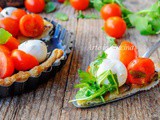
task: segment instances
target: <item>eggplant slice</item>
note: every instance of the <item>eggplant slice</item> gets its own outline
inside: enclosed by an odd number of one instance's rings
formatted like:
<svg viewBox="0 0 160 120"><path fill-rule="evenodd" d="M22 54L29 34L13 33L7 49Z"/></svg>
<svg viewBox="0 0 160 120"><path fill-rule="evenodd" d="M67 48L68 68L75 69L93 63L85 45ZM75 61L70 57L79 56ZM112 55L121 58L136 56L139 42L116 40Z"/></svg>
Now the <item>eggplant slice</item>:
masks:
<svg viewBox="0 0 160 120"><path fill-rule="evenodd" d="M54 63L52 65L48 70L44 71L37 77L29 77L28 80L22 81L16 81L12 84L8 86L4 86L0 85L0 98L3 98L9 96L18 95L27 92L29 92L37 88L39 85L48 81L50 77L56 76L55 75L63 66L67 60L68 57L72 49L74 40L73 38L73 34L68 31L59 24L53 21L49 21L49 20L45 18L46 20L50 22L53 26L52 30L50 31L49 32L47 36L41 39L41 40L45 42L48 48L48 57L54 49L60 49L64 51L64 55Z"/></svg>

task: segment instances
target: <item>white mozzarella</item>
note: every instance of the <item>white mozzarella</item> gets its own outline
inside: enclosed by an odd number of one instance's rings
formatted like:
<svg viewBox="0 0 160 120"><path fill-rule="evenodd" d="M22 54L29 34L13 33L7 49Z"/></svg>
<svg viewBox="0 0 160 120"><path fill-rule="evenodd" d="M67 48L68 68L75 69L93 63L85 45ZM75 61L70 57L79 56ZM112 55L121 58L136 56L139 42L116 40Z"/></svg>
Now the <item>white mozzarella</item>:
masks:
<svg viewBox="0 0 160 120"><path fill-rule="evenodd" d="M39 40L29 40L19 45L18 49L24 51L24 52L29 54L33 56L37 59L40 64L42 62L46 59L47 55L47 46L46 45L43 41Z"/></svg>
<svg viewBox="0 0 160 120"><path fill-rule="evenodd" d="M18 8L12 7L8 7L4 8L1 12L1 14L4 16L2 17L7 17L11 16L12 12Z"/></svg>
<svg viewBox="0 0 160 120"><path fill-rule="evenodd" d="M117 74L118 81L119 85L119 87L123 85L126 81L127 77L127 70L123 63L118 60L105 59L104 61L103 59L102 65L101 63L97 72L97 76L101 75L102 73L108 70L110 70L114 73L112 74ZM109 82L107 78L104 82L104 84L108 84Z"/></svg>
<svg viewBox="0 0 160 120"><path fill-rule="evenodd" d="M119 47L117 46L111 46L110 48L106 49L105 53L107 54L107 58L110 59L114 59L119 60Z"/></svg>

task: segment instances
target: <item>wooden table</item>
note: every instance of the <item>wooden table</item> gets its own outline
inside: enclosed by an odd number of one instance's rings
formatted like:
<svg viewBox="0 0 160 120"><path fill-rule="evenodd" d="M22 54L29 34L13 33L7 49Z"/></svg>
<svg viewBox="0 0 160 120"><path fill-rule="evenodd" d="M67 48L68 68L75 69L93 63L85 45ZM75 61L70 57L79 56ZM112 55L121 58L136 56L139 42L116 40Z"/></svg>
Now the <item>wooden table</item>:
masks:
<svg viewBox="0 0 160 120"><path fill-rule="evenodd" d="M151 90L131 97L120 101L103 106L91 109L78 109L73 106L72 103L68 103L74 96L76 92L76 89L74 89L74 84L78 83L78 79L77 70L80 68L84 70L88 65L96 56L98 52L104 49L109 46L109 45L105 38L105 33L100 29L103 25L103 20L99 19L98 20L88 19L76 19L77 13L74 9L69 6L60 5L58 11L67 13L69 16L69 21L63 22L57 21L54 17L55 13L47 14L43 14L41 15L54 20L61 24L74 34L72 37L75 39L74 48L72 52L69 57L68 61L58 74L54 78L50 79L48 83L39 86L39 88L32 92L18 96L6 98L0 100L0 120L5 119L15 119L17 120L22 119L26 120L30 119L35 120L35 119L40 120L42 119L47 120L51 119L52 120L69 120L67 119L74 120L102 120L118 120L116 119L124 120L128 119L135 120L156 120L160 119L160 90L158 86ZM138 47L140 55L141 55L154 43L159 40L159 36L141 36L137 30L133 29L128 29L123 39L131 41ZM135 11L146 8L157 0L148 1L150 0L130 0L125 2L126 6ZM151 58L157 63L159 62L160 58L160 50L154 53ZM92 9L87 9L89 10L84 11L85 14L92 13L99 14L98 12Z"/></svg>

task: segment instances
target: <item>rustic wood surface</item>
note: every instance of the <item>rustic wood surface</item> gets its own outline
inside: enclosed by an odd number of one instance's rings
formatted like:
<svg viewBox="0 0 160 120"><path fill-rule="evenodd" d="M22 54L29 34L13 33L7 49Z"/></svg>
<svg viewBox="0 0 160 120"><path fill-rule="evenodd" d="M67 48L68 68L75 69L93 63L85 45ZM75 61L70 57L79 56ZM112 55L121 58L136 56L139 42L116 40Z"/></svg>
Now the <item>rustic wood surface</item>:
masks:
<svg viewBox="0 0 160 120"><path fill-rule="evenodd" d="M43 12L42 16L43 16L56 21L61 24L74 34L72 37L75 39L74 49L70 55L68 60L64 67L61 70L54 78L50 79L48 83L42 85L34 91L18 96L5 98L0 100L0 120L6 119L19 120L21 119L26 120L76 120L127 120L129 119L134 120L160 120L160 85L151 90L114 103L108 104L104 106L99 107L90 109L78 109L74 107L71 103L68 103L74 96L76 92L76 89L74 89L74 85L78 82L77 70L80 68L84 70L88 65L94 59L98 52L104 49L109 46L108 42L106 41L104 35L106 34L100 29L103 25L103 20L99 19L98 20L88 19L76 19L77 12L69 6L62 6L58 6L58 11L60 11L69 14L69 21L65 22L58 21L54 18L55 13L45 14ZM159 40L160 36L141 36L137 30L133 29L128 29L123 39L131 41L138 47L141 56L147 49L150 46L154 43ZM126 6L135 11L146 8L157 0L127 0L124 2ZM151 58L157 63L159 62L160 58L160 49L153 54ZM92 13L99 14L98 12L92 9L87 9L89 10L84 11L85 14Z"/></svg>

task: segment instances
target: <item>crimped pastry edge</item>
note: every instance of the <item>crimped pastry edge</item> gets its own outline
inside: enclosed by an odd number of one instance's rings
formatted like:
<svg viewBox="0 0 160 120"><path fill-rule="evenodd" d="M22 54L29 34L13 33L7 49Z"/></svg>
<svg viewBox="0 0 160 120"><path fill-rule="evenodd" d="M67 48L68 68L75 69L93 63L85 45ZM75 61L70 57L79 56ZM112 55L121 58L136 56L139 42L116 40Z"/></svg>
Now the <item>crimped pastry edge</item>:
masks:
<svg viewBox="0 0 160 120"><path fill-rule="evenodd" d="M46 70L50 67L51 67L53 63L62 57L64 52L63 51L63 50L58 49L54 49L52 53L48 59L44 62L39 65L40 66L35 66L35 67L28 71L20 71L17 73L12 75L12 76L4 78L5 79L0 79L0 86L6 86L6 87L10 86L15 82L23 82L27 80L28 80L29 77L38 77L42 72Z"/></svg>

